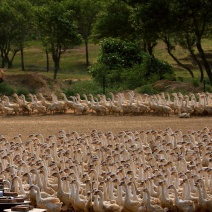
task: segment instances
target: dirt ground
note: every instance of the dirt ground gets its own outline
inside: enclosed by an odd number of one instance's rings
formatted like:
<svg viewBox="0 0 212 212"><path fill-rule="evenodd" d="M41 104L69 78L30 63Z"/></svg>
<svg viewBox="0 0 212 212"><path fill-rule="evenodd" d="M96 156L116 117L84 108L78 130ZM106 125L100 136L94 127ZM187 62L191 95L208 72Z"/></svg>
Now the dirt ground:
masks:
<svg viewBox="0 0 212 212"><path fill-rule="evenodd" d="M1 134L8 138L12 138L20 134L26 139L31 134L37 134L41 133L45 137L52 135L58 135L59 130L63 129L67 132L77 131L79 133L84 133L89 134L94 129L102 132L106 132L111 131L114 133L124 130L136 131L145 130L164 130L169 127L173 130L182 130L184 133L189 130L195 130L195 131L203 129L205 126L212 130L212 117L198 117L184 118L186 119L179 118L175 115L171 115L170 117L166 117L149 115L135 116L115 116L109 115L105 116L87 115L61 114L56 114L52 115L47 115L43 116L39 115L26 116L12 116L8 117L0 116L0 134Z"/></svg>

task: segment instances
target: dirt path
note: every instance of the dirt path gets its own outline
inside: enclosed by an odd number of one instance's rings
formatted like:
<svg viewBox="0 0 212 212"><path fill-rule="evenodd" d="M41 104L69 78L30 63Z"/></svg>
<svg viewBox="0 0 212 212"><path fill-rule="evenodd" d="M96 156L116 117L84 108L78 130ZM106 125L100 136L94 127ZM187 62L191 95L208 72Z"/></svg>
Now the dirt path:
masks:
<svg viewBox="0 0 212 212"><path fill-rule="evenodd" d="M206 127L212 129L212 117L193 117L185 119L181 119L172 114L170 117L163 117L150 115L138 116L102 116L90 115L56 114L57 115L35 116L37 115L29 116L16 116L6 117L0 116L0 134L11 138L19 134L22 134L22 136L27 137L31 134L36 134L40 133L46 137L50 135L56 135L61 128L68 132L76 131L80 133L90 133L94 129L104 132L111 131L115 133L124 130L128 130L132 131L137 130L147 130L151 129L156 130L165 130L168 126L174 130L178 129L185 132L188 130L200 130Z"/></svg>

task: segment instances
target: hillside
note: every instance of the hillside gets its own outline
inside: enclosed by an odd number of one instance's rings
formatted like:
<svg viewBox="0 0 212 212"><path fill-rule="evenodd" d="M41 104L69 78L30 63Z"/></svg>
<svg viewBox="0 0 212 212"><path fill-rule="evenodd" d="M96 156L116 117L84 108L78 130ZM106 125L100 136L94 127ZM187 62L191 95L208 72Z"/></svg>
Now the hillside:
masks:
<svg viewBox="0 0 212 212"><path fill-rule="evenodd" d="M53 92L61 92L64 87L65 89L68 85L69 84L65 81L59 80L53 81L52 79L45 76L41 74L35 73L29 73L25 74L18 74L10 75L6 76L6 81L10 86L16 90L24 90L30 92L38 93L40 92L47 95L51 94Z"/></svg>

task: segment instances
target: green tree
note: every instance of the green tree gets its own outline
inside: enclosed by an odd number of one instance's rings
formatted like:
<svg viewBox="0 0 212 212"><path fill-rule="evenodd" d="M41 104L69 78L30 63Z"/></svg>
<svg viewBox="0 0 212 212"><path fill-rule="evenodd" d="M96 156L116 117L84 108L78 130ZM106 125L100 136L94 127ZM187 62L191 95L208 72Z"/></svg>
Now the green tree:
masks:
<svg viewBox="0 0 212 212"><path fill-rule="evenodd" d="M45 48L51 53L54 64L54 75L53 79L57 79L57 74L60 68L60 64L61 54L67 50L75 45L79 44L83 41L77 30L77 26L74 17L74 11L69 8L69 1L64 0L66 1L47 0L46 3L39 6L34 7L35 10L37 27L39 34L40 38L42 41Z"/></svg>
<svg viewBox="0 0 212 212"><path fill-rule="evenodd" d="M160 36L160 26L161 24L168 14L168 5L164 4L164 0L153 1L155 0L143 1L145 0L137 1L133 1L135 0L127 2L131 5L132 9L131 11L130 18L131 24L135 31L137 39L141 41L144 51L148 52L151 55L153 55L155 46L156 46Z"/></svg>
<svg viewBox="0 0 212 212"><path fill-rule="evenodd" d="M102 9L98 14L96 21L94 24L93 31L93 36L94 41L98 41L103 39L104 38L110 37L124 39L133 39L133 29L131 26L130 20L129 18L131 13L131 9L128 4L122 1L118 0L110 0L108 1L103 1L102 5Z"/></svg>
<svg viewBox="0 0 212 212"><path fill-rule="evenodd" d="M172 67L168 64L164 62L158 60L152 56L147 53L144 53L138 45L134 43L116 38L108 38L103 40L100 44L101 46L101 51L97 63L92 66L91 67L90 71L95 80L101 83L103 79L106 79L106 84L111 87L120 85L126 89L134 89L139 86L148 82L154 82L154 81L167 78L167 77L172 78L174 77Z"/></svg>
<svg viewBox="0 0 212 212"><path fill-rule="evenodd" d="M101 5L99 1L91 0L76 0L72 2L71 9L72 7L75 13L75 19L76 19L79 32L81 35L85 44L86 60L86 65L89 66L89 59L88 44L90 36L91 36L92 30L93 25L96 20L96 17L98 13L101 9Z"/></svg>
<svg viewBox="0 0 212 212"><path fill-rule="evenodd" d="M6 65L10 68L12 67L12 63L14 58L17 53L17 52L21 51L22 59L22 69L24 69L23 52L24 47L26 42L29 38L31 32L32 14L31 5L28 0L1 0L0 3L0 45L2 64L2 68Z"/></svg>
<svg viewBox="0 0 212 212"><path fill-rule="evenodd" d="M140 53L141 49L134 43L122 40L118 38L107 38L100 42L101 48L101 54L98 60L99 62L105 64L109 69L120 68L118 67L126 68L131 67L135 64L139 64L141 61L141 57Z"/></svg>
<svg viewBox="0 0 212 212"><path fill-rule="evenodd" d="M179 65L188 70L191 76L194 77L193 72L187 65L182 63L174 54L174 50L176 45L180 45L187 50L193 60L198 66L200 70L201 74L201 80L203 80L204 74L203 76L202 64L204 68L211 83L212 83L212 74L209 62L204 50L202 47L202 39L208 37L211 31L212 13L212 2L209 0L178 0L154 0L144 1L130 0L126 1L133 7L134 14L132 14L133 25L138 32L143 32L142 35L145 40L146 38L152 42L162 39L165 43L167 47L167 51L170 55L177 63ZM196 57L198 53L200 57Z"/></svg>
<svg viewBox="0 0 212 212"><path fill-rule="evenodd" d="M108 87L109 85L112 86L122 83L123 83L121 79L121 72L125 69L131 68L135 65L141 63L141 50L137 45L133 43L128 41L124 41L118 38L105 38L100 42L101 50L96 64L92 65L90 69L90 72L94 78L95 79L99 82L101 83L103 79L106 79Z"/></svg>
<svg viewBox="0 0 212 212"><path fill-rule="evenodd" d="M178 29L179 30L183 33L188 34L188 33L195 37L195 43L196 49L200 57L201 62L201 63L198 60L195 60L200 68L200 65L202 63L205 70L209 79L211 84L212 84L212 71L209 63L209 59L208 59L204 50L202 46L202 39L207 37L211 34L212 18L212 2L209 0L192 0L194 1L188 0L181 0L179 1L175 0L173 4L174 11L173 12L175 17L176 17ZM187 39L188 37L184 38Z"/></svg>

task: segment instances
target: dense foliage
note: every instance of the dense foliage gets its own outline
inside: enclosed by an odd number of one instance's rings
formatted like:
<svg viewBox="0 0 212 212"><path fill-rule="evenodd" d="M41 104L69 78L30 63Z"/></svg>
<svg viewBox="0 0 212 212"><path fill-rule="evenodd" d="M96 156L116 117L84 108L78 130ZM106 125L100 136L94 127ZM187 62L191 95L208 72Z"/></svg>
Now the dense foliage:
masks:
<svg viewBox="0 0 212 212"><path fill-rule="evenodd" d="M171 66L164 62L160 61L142 50L138 45L129 41L125 41L118 39L113 38L104 39L101 43L101 51L97 63L90 67L90 72L95 79L95 80L102 84L105 80L105 85L111 87L121 87L127 89L134 89L149 82L153 82L157 80L164 79L174 79L174 72Z"/></svg>
<svg viewBox="0 0 212 212"><path fill-rule="evenodd" d="M3 67L7 66L8 68L12 68L12 63L15 56L15 55L25 47L26 42L30 37L32 30L32 8L30 2L27 0L1 0L0 3L0 52L1 66Z"/></svg>
<svg viewBox="0 0 212 212"><path fill-rule="evenodd" d="M110 69L119 68L129 68L136 64L139 64L141 61L140 48L134 43L125 41L117 38L118 39L112 38L107 38L100 42L101 48L101 54L99 58L99 62L104 64Z"/></svg>

